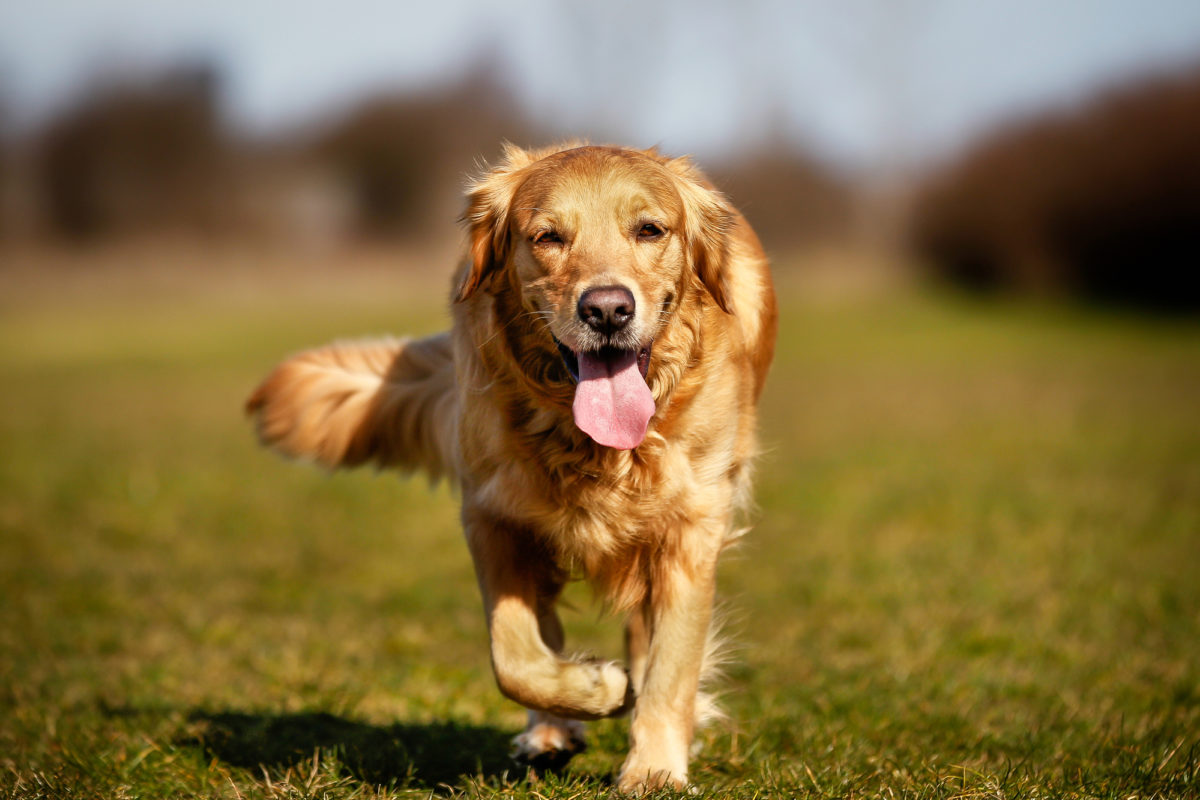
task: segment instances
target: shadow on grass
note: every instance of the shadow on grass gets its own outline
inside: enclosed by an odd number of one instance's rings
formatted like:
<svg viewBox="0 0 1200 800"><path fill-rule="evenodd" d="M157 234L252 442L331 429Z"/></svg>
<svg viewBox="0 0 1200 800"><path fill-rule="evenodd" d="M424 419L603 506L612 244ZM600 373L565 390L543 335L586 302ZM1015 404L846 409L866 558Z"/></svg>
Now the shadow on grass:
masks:
<svg viewBox="0 0 1200 800"><path fill-rule="evenodd" d="M282 769L312 758L315 750L334 753L346 771L356 779L382 786L394 784L432 790L459 784L464 776L491 779L505 774L518 779L525 771L508 757L511 734L492 727L445 722L375 726L349 720L328 713L254 714L235 712L194 712L189 718L199 731L184 744L201 747L210 755L230 765L256 770L260 766Z"/></svg>

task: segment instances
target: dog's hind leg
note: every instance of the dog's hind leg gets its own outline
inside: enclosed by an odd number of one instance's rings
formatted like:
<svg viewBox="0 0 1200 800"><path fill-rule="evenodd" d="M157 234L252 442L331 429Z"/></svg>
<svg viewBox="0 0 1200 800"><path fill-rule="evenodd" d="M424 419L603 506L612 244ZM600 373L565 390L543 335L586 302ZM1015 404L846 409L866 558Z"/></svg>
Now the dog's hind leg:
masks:
<svg viewBox="0 0 1200 800"><path fill-rule="evenodd" d="M650 643L650 622L648 617L650 609L647 603L641 603L631 611L626 623L625 635L626 657L634 693L639 695L643 688Z"/></svg>
<svg viewBox="0 0 1200 800"><path fill-rule="evenodd" d="M500 690L507 697L531 709L570 719L594 719L621 714L629 708L633 695L626 671L616 663L591 659L564 658L552 645L561 646L561 630L555 617L547 614L543 598L556 596L562 577L551 555L524 529L498 521L471 508L464 508L464 523L484 602L490 637L493 669Z"/></svg>
<svg viewBox="0 0 1200 800"><path fill-rule="evenodd" d="M513 738L512 758L538 770L556 770L565 765L573 756L586 749L584 725L581 721L566 719L544 711L529 710L527 725L524 731Z"/></svg>

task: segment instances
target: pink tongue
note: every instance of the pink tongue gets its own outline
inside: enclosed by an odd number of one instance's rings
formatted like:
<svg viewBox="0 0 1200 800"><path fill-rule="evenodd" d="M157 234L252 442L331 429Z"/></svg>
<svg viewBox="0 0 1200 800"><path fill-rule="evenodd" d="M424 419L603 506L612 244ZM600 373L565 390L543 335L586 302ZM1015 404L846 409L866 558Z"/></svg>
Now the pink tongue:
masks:
<svg viewBox="0 0 1200 800"><path fill-rule="evenodd" d="M653 397L638 368L636 351L622 351L609 358L598 358L594 354L578 353L579 380L573 403L574 418L577 426L599 444L618 449L627 450L635 448L643 441L648 423L655 410Z"/></svg>

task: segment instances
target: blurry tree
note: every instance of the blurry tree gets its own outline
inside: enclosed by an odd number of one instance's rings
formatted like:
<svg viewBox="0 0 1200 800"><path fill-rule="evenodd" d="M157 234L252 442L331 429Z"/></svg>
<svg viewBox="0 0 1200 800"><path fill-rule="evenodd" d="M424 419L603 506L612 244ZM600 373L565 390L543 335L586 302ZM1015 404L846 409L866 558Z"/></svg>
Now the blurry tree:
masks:
<svg viewBox="0 0 1200 800"><path fill-rule="evenodd" d="M80 240L171 231L257 237L307 246L322 246L352 238L402 238L441 243L454 241L466 177L497 157L505 140L526 146L546 145L557 137L533 124L500 78L502 71L493 58L486 57L448 83L367 98L322 128L302 127L258 142L237 138L222 127L216 74L206 66L177 68L155 78L102 83L40 131L34 143L38 208L49 234ZM845 236L850 225L851 199L845 182L780 134L742 150L734 162L704 165L720 187L745 211L769 248L779 251Z"/></svg>
<svg viewBox="0 0 1200 800"><path fill-rule="evenodd" d="M1072 294L1096 300L1159 308L1200 309L1200 284L1192 276L1200 259L1200 69L1182 75L1161 78L1113 91L1071 113L1050 115L1000 130L927 182L916 201L910 241L937 275L959 285L982 291L1006 290Z"/></svg>
<svg viewBox="0 0 1200 800"><path fill-rule="evenodd" d="M42 133L38 144L38 176L46 218L53 232L72 238L83 239L106 234L180 227L211 227L220 213L225 148L217 106L217 79L214 70L206 66L178 68L157 79L143 83L118 82L100 86L50 124Z"/></svg>
<svg viewBox="0 0 1200 800"><path fill-rule="evenodd" d="M847 183L827 168L779 136L749 150L736 160L716 166L708 170L714 181L748 218L769 249L777 252L842 239L849 235L852 215L851 195Z"/></svg>
<svg viewBox="0 0 1200 800"><path fill-rule="evenodd" d="M502 140L525 144L539 138L507 90L496 80L496 66L484 60L453 84L424 91L371 98L318 138L314 156L330 165L349 188L359 233L374 237L411 235L450 225L461 210L461 197L466 175L478 167L482 160L499 153Z"/></svg>
<svg viewBox="0 0 1200 800"><path fill-rule="evenodd" d="M11 138L9 134L9 121L8 106L4 90L3 76L0 74L0 239L4 238L11 227L11 211L13 188L13 176L11 146Z"/></svg>

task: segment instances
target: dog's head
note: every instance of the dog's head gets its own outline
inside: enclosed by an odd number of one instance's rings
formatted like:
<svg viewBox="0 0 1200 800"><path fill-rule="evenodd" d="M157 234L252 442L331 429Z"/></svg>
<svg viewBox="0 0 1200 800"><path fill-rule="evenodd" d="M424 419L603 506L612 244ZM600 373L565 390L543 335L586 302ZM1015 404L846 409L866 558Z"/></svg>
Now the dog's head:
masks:
<svg viewBox="0 0 1200 800"><path fill-rule="evenodd" d="M470 259L455 296L460 303L480 291L515 291L524 310L544 321L547 344L553 343L578 385L574 402L575 423L600 444L627 450L640 444L655 407L646 382L655 343L685 298L705 294L725 312L731 312L724 273L733 210L686 159L668 159L654 152L588 146L531 153L509 147L502 165L485 176L468 192Z"/></svg>

